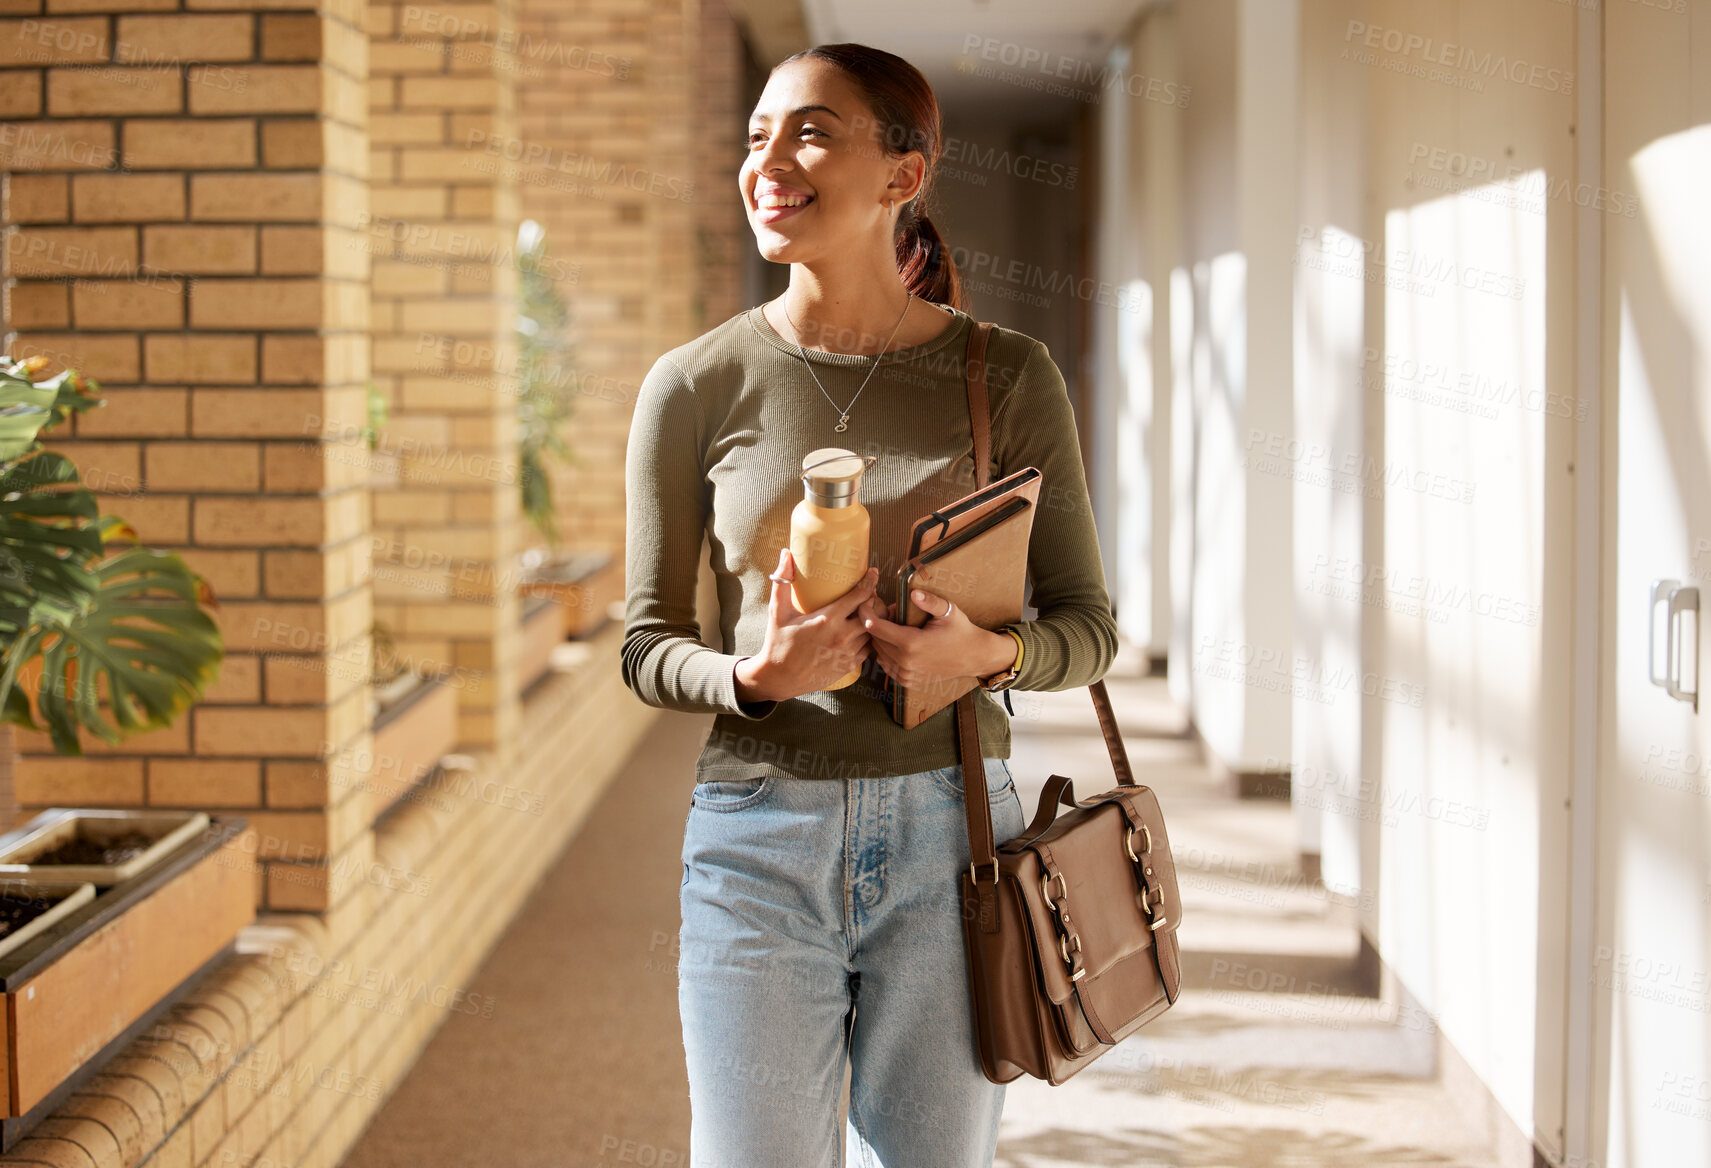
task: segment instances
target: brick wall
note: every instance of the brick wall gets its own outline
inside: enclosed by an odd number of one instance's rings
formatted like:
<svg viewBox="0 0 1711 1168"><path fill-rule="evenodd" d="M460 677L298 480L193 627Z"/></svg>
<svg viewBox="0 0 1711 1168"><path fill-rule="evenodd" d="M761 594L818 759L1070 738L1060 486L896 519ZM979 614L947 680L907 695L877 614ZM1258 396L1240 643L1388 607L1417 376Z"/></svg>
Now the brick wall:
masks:
<svg viewBox="0 0 1711 1168"><path fill-rule="evenodd" d="M514 138L515 17L510 3L437 5L374 0L366 12L370 42L371 214L363 243L373 254L374 376L390 402L382 449L398 458L397 482L374 488L375 611L406 658L452 669L472 683L459 686L459 740L502 747L516 737L518 621L515 567L520 509L515 444L517 402L514 337L516 198L513 177L477 144Z"/></svg>
<svg viewBox="0 0 1711 1168"><path fill-rule="evenodd" d="M101 380L107 401L50 444L75 459L106 510L128 518L146 544L176 550L214 586L227 653L217 686L176 725L111 746L91 739L84 758L55 757L44 734L19 731L15 789L23 813L50 804L241 809L256 827L264 859L320 861L359 845L367 822L322 759L366 730L367 502L359 468L322 429L327 420L359 416L368 369L367 257L348 243L366 204L366 46L354 0L292 5L215 0L107 0L8 0L0 31L0 89L8 119L0 128L4 188L6 345L14 355L41 353Z"/></svg>
<svg viewBox="0 0 1711 1168"><path fill-rule="evenodd" d="M49 1165L71 1168L334 1168L445 1018L455 1011L489 1016L508 1005L464 989L500 935L657 715L625 690L614 666L621 631L614 626L588 646L581 663L532 691L512 762L502 766L489 750L475 750L470 778L401 803L376 831L372 859L349 870L350 895L338 898L352 911L266 915L240 936L239 945L156 1024L123 1049L0 1160L0 1168ZM489 797L497 789L524 794L521 799Z"/></svg>
<svg viewBox="0 0 1711 1168"><path fill-rule="evenodd" d="M580 465L555 471L555 492L566 543L623 557L623 457L637 386L660 353L697 335L735 312L736 276L729 239L744 110L736 112L740 62L735 24L721 2L644 7L622 0L592 0L572 6L556 0L520 0L517 146L522 214L543 223L552 247L577 265L562 283L571 308L577 379L570 439ZM580 68L552 67L555 62L580 63Z"/></svg>

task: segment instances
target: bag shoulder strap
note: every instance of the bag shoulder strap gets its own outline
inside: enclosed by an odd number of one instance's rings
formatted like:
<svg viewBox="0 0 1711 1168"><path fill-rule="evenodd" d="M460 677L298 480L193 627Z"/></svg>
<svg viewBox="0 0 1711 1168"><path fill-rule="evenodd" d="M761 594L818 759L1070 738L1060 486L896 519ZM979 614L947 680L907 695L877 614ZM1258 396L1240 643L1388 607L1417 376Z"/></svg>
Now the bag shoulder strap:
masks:
<svg viewBox="0 0 1711 1168"><path fill-rule="evenodd" d="M996 880L996 853L989 801L985 796L984 771L974 701L973 688L959 697L955 703L959 757L963 765L965 806L971 852L979 884L978 868L992 864L992 879ZM975 320L969 334L965 382L971 423L976 491L988 486L991 455L991 436L986 370L986 355L993 324ZM1118 785L1135 785L1135 780L1102 677L1088 686ZM969 765L971 759L980 762L978 767Z"/></svg>

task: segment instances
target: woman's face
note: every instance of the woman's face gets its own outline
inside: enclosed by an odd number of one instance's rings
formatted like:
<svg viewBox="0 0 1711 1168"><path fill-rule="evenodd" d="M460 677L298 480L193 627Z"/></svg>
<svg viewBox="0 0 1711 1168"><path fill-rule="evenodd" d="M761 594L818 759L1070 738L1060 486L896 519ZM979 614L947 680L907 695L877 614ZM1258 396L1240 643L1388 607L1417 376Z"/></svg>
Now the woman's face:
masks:
<svg viewBox="0 0 1711 1168"><path fill-rule="evenodd" d="M895 158L882 150L884 135L873 114L843 72L830 63L806 57L774 69L748 122L748 154L739 172L739 186L760 253L769 260L782 263L809 261L824 255L849 252L866 238L889 255L895 219L905 201L918 192L925 158L918 150ZM898 213L886 206L891 198L897 201Z"/></svg>

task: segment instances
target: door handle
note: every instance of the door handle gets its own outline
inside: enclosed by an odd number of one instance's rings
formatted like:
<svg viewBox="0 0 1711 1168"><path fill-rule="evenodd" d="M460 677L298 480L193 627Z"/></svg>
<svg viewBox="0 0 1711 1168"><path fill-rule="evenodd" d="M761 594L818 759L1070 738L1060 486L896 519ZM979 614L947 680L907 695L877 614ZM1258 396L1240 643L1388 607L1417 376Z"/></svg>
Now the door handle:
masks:
<svg viewBox="0 0 1711 1168"><path fill-rule="evenodd" d="M1652 684L1665 688L1671 697L1690 703L1697 714L1699 664L1698 655L1699 631L1699 590L1692 586L1683 586L1675 579L1659 579L1652 582L1648 615L1648 676ZM1656 616L1659 603L1665 604L1664 673L1660 677L1656 667ZM1680 618L1687 613L1693 613L1694 627L1691 643L1679 634ZM1683 687L1683 664L1689 650L1692 654L1693 689Z"/></svg>

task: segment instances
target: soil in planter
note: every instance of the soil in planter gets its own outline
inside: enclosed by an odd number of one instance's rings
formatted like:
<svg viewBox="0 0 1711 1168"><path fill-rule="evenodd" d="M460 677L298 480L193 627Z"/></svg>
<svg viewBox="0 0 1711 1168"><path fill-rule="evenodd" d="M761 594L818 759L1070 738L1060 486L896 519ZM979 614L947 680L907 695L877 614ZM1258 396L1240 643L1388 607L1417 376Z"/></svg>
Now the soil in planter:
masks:
<svg viewBox="0 0 1711 1168"><path fill-rule="evenodd" d="M123 864L143 853L155 842L154 838L143 832L133 831L105 841L98 841L76 837L29 861L31 866L71 865L94 865L115 866Z"/></svg>
<svg viewBox="0 0 1711 1168"><path fill-rule="evenodd" d="M0 895L0 939L8 936L58 904L58 899L53 897Z"/></svg>

